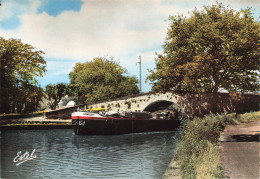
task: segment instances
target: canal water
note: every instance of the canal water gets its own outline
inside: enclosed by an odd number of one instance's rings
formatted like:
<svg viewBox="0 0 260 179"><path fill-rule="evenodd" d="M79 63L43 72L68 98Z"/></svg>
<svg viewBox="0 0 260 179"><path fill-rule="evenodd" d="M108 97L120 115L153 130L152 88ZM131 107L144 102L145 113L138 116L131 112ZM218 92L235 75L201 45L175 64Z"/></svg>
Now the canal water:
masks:
<svg viewBox="0 0 260 179"><path fill-rule="evenodd" d="M54 129L50 130L13 130L1 131L1 172L1 178L9 178L13 179L17 178L71 178L88 178L92 179L99 178L145 178L153 179L161 178L176 152L177 132L144 133L140 134L132 134L109 136L81 136L75 135L71 129ZM23 161L21 156L30 157L31 155L31 160ZM24 163L19 164L20 161Z"/></svg>

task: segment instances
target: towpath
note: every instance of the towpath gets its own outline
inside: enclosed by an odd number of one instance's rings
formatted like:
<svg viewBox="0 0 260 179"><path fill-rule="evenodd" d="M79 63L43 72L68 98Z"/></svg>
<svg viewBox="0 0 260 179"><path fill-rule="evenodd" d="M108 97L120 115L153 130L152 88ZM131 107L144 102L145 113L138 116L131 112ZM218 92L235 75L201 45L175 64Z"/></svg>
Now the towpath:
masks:
<svg viewBox="0 0 260 179"><path fill-rule="evenodd" d="M71 119L46 119L42 116L38 116L40 117L30 117L26 118L12 119L5 119L1 121L0 122L9 122L13 123L26 122L71 122Z"/></svg>
<svg viewBox="0 0 260 179"><path fill-rule="evenodd" d="M228 126L222 134L220 140L220 150L222 165L224 169L225 174L225 178L230 178L253 179L260 179L260 145L259 141L260 131L260 119L258 121L239 125L235 126Z"/></svg>

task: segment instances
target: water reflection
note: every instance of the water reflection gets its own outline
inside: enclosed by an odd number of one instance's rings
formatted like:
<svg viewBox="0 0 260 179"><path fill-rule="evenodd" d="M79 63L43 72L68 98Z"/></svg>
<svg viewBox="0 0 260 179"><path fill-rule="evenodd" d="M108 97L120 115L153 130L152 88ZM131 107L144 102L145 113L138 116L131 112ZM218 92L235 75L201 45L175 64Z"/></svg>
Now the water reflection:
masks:
<svg viewBox="0 0 260 179"><path fill-rule="evenodd" d="M1 178L90 178L161 178L172 158L175 152L176 132L132 134L112 136L82 136L74 135L73 131L69 129L58 129L56 130L50 130L2 131L1 136L1 158L2 174ZM17 167L13 164L13 159L21 149L22 153L31 151L36 148L35 154L37 158L26 162Z"/></svg>

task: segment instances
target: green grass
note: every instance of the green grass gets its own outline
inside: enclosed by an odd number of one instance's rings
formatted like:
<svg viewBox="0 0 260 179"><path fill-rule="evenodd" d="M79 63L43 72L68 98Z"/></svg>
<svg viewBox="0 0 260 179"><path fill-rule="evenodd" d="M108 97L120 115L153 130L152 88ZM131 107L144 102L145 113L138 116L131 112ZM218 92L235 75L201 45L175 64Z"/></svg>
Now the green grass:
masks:
<svg viewBox="0 0 260 179"><path fill-rule="evenodd" d="M177 159L180 164L183 178L223 178L223 174L222 169L219 151L219 144L218 140L222 131L229 125L233 125L242 123L255 121L260 119L260 112L253 112L240 115L236 119L235 114L208 115L203 118L196 118L191 121L187 121L184 126L183 133L181 140L179 144L177 155Z"/></svg>

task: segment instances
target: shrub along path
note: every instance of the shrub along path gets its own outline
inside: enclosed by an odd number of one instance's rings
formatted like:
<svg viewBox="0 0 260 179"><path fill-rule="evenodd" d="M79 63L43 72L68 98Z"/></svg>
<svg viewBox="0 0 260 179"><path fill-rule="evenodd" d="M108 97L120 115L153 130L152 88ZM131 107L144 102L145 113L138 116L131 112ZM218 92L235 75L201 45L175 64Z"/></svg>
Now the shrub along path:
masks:
<svg viewBox="0 0 260 179"><path fill-rule="evenodd" d="M260 137L260 119L258 121L240 125L234 126L228 126L222 134L220 140L220 151L221 159L225 174L225 178L244 178L251 179L255 178L260 179L260 168L259 164L260 158L259 154L260 150L259 135Z"/></svg>

